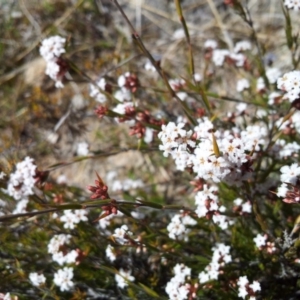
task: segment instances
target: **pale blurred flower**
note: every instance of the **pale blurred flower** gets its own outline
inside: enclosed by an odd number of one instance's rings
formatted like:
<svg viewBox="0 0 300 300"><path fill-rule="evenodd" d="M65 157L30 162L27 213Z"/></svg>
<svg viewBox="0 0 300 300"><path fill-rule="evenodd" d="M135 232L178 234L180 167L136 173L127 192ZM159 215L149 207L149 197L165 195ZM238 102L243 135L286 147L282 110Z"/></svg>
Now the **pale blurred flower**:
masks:
<svg viewBox="0 0 300 300"><path fill-rule="evenodd" d="M128 270L120 269L118 274L115 275L115 279L117 283L118 287L122 288L122 289L128 286L128 281L134 281L135 279L131 274L131 270Z"/></svg>
<svg viewBox="0 0 300 300"><path fill-rule="evenodd" d="M215 40L209 39L210 40L206 40L204 44L204 48L216 49L218 45L218 44Z"/></svg>
<svg viewBox="0 0 300 300"><path fill-rule="evenodd" d="M250 84L248 80L244 78L237 81L237 83L236 88L238 92L242 92L244 90L249 88L250 86Z"/></svg>
<svg viewBox="0 0 300 300"><path fill-rule="evenodd" d="M250 42L245 40L246 41L243 41L237 42L234 48L234 52L237 53L241 52L242 51L251 50L251 44Z"/></svg>
<svg viewBox="0 0 300 300"><path fill-rule="evenodd" d="M283 97L287 99L291 102L292 102L300 97L300 71L290 71L292 72L285 73L283 77L279 78L277 81L277 87L287 93Z"/></svg>
<svg viewBox="0 0 300 300"><path fill-rule="evenodd" d="M73 289L74 284L72 281L74 275L73 272L73 268L69 267L64 267L63 269L59 269L54 275L54 280L53 280L55 285L59 286L61 291L67 291L71 290L72 287Z"/></svg>
<svg viewBox="0 0 300 300"><path fill-rule="evenodd" d="M10 178L8 182L7 192L11 196L16 200L19 200L23 198L33 194L33 189L35 182L36 169L36 165L33 163L33 159L29 157L27 157L21 162L17 163L15 172L10 174Z"/></svg>
<svg viewBox="0 0 300 300"><path fill-rule="evenodd" d="M295 185L298 179L298 177L300 174L300 168L297 163L295 163L290 166L287 166L287 165L280 168L281 173L280 180L284 183L289 183Z"/></svg>
<svg viewBox="0 0 300 300"><path fill-rule="evenodd" d="M89 147L88 143L84 142L81 142L77 144L76 154L79 156L87 156L89 153Z"/></svg>
<svg viewBox="0 0 300 300"><path fill-rule="evenodd" d="M43 58L47 61L53 61L54 58L58 57L62 54L65 53L64 45L66 41L66 39L59 36L53 36L49 38L43 40L40 49L40 53Z"/></svg>
<svg viewBox="0 0 300 300"><path fill-rule="evenodd" d="M300 2L297 0L284 0L284 4L287 8L295 10L295 11L299 11L300 9Z"/></svg>
<svg viewBox="0 0 300 300"><path fill-rule="evenodd" d="M116 256L114 251L114 247L113 247L110 245L108 245L106 249L106 257L112 262L116 260Z"/></svg>
<svg viewBox="0 0 300 300"><path fill-rule="evenodd" d="M13 211L12 214L14 214L25 213L26 211L27 205L29 201L28 199L24 199L20 200L17 204L16 207Z"/></svg>
<svg viewBox="0 0 300 300"><path fill-rule="evenodd" d="M46 279L44 275L42 274L34 273L30 273L29 276L29 278L33 286L39 286L45 283L46 281Z"/></svg>

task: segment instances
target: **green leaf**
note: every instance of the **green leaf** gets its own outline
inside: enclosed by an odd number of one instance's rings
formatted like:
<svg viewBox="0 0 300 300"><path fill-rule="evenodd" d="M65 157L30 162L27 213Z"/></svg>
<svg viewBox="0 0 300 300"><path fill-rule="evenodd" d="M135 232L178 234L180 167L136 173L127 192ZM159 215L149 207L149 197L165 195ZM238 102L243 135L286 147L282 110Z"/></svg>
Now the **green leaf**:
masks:
<svg viewBox="0 0 300 300"><path fill-rule="evenodd" d="M152 289L141 283L139 283L139 287L140 285L144 291L149 295L152 297L157 298L161 297L154 291Z"/></svg>

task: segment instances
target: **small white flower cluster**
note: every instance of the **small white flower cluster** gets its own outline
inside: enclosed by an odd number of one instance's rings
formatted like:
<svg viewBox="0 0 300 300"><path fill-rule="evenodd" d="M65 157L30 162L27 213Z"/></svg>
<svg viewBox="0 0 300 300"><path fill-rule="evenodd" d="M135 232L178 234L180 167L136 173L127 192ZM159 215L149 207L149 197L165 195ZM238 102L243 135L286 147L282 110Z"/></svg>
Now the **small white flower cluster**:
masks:
<svg viewBox="0 0 300 300"><path fill-rule="evenodd" d="M181 101L185 101L188 97L188 94L185 92L181 90L185 87L186 83L184 79L179 79L175 78L177 79L171 79L170 78L169 83L171 87L176 93L176 94Z"/></svg>
<svg viewBox="0 0 300 300"><path fill-rule="evenodd" d="M52 260L56 262L60 265L69 264L75 263L78 256L78 252L75 250L73 250L67 253L66 252L61 250L66 244L69 244L71 237L71 235L61 234L57 235L54 235L52 239L49 241L48 246L48 253L52 254Z"/></svg>
<svg viewBox="0 0 300 300"><path fill-rule="evenodd" d="M222 243L217 243L216 246L212 248L213 254L211 263L207 266L206 266L205 270L200 273L199 276L199 280L200 284L203 284L211 280L217 280L220 273L222 273L222 272L221 268L225 266L225 264L232 262L232 258L229 252L230 252L230 246L226 246L226 245Z"/></svg>
<svg viewBox="0 0 300 300"><path fill-rule="evenodd" d="M296 11L299 11L300 9L300 4L299 0L284 0L284 4L288 9L292 9Z"/></svg>
<svg viewBox="0 0 300 300"><path fill-rule="evenodd" d="M132 99L130 90L125 87L126 79L126 77L130 77L131 73L130 72L126 72L126 73L118 77L118 86L120 87L119 91L118 89L114 95L114 97L120 102L114 109L113 107L113 111L119 114L124 115L126 111L127 108L133 107L137 106L137 101L133 102ZM128 120L130 121L126 121L124 122L132 126L135 124L135 120ZM118 122L117 118L114 119Z"/></svg>
<svg viewBox="0 0 300 300"><path fill-rule="evenodd" d="M119 244L124 245L128 243L128 239L132 234L131 230L130 232L127 225L123 225L119 228L116 228L113 235L112 235L113 237Z"/></svg>
<svg viewBox="0 0 300 300"><path fill-rule="evenodd" d="M42 274L34 273L30 273L29 276L30 282L31 280L32 285L37 287L45 283L46 281L46 279L44 275Z"/></svg>
<svg viewBox="0 0 300 300"><path fill-rule="evenodd" d="M275 243L267 241L268 240L268 236L265 234L266 235L257 234L257 235L253 240L255 243L257 248L261 251L265 249L270 254L274 253L276 250Z"/></svg>
<svg viewBox="0 0 300 300"><path fill-rule="evenodd" d="M271 92L268 97L268 104L271 106L277 103L275 102L282 98L282 94L278 92Z"/></svg>
<svg viewBox="0 0 300 300"><path fill-rule="evenodd" d="M297 110L291 117L289 120L287 120L279 127L279 119L278 122L276 124L279 128L279 129L284 130L295 129L300 135L300 111ZM283 119L281 119L280 118L281 124Z"/></svg>
<svg viewBox="0 0 300 300"><path fill-rule="evenodd" d="M113 218L123 216L123 212L122 214L119 210L117 213L118 214L111 214L107 216L102 218L99 220L99 224L100 228L104 230L109 226L111 222L110 222ZM108 231L106 232L109 234L111 234ZM105 214L105 213L106 212L102 213Z"/></svg>
<svg viewBox="0 0 300 300"><path fill-rule="evenodd" d="M162 131L157 136L162 140L163 145L158 146L160 150L164 151L163 155L167 158L170 153L175 161L177 168L178 169L183 171L188 164L189 154L188 150L188 146L194 148L197 144L191 139L192 135L192 131L187 131L183 129L185 123L179 123L177 126L174 122L170 122L166 125L162 125Z"/></svg>
<svg viewBox="0 0 300 300"><path fill-rule="evenodd" d="M147 60L147 61L144 66L144 69L151 72L156 72L156 68L155 68L150 60Z"/></svg>
<svg viewBox="0 0 300 300"><path fill-rule="evenodd" d="M144 185L143 181L140 179L135 180L128 178L122 181L120 180L115 180L113 181L111 186L110 189L115 192L116 191L128 191L132 189L134 190L135 189L142 188Z"/></svg>
<svg viewBox="0 0 300 300"><path fill-rule="evenodd" d="M54 275L54 284L60 287L60 289L62 292L71 290L73 288L74 284L72 280L74 275L73 272L73 268L71 267L64 267L63 269L59 269Z"/></svg>
<svg viewBox="0 0 300 300"><path fill-rule="evenodd" d="M128 286L128 281L134 282L133 281L135 280L134 276L131 275L131 270L128 270L120 269L118 274L115 275L115 279L117 283L118 287L122 288L122 289Z"/></svg>
<svg viewBox="0 0 300 300"><path fill-rule="evenodd" d="M105 78L101 78L97 81L96 82L97 86L90 84L90 96L96 100L97 102L101 103L105 103L107 100L107 98L104 92L106 88L106 82Z"/></svg>
<svg viewBox="0 0 300 300"><path fill-rule="evenodd" d="M76 145L77 146L76 153L79 156L85 156L89 155L89 144L85 142L81 142Z"/></svg>
<svg viewBox="0 0 300 300"><path fill-rule="evenodd" d="M265 125L249 125L244 131L234 127L234 132L226 131L222 132L217 130L212 134L213 124L206 118L198 119L198 125L193 130L187 131L183 129L184 123L177 124L170 122L166 125L162 125L162 131L157 135L161 140L163 145L159 146L160 150L164 151L163 155L167 157L170 153L175 161L177 169L183 171L187 166L192 167L198 178L202 178L205 180L211 180L217 183L224 181L230 184L238 184L242 181L250 178L251 174L250 170L245 170L242 168L250 159L247 154L247 151L259 150L265 143L267 132ZM214 151L214 136L221 155L217 156Z"/></svg>
<svg viewBox="0 0 300 300"><path fill-rule="evenodd" d="M174 215L167 227L167 229L169 233L169 238L174 239L183 240L187 242L189 238L188 239L188 235L191 230L185 226L194 226L198 223L195 220L188 215L177 214L175 215Z"/></svg>
<svg viewBox="0 0 300 300"><path fill-rule="evenodd" d="M128 78L132 75L131 74L130 72L126 72L126 73L119 76L118 81L118 85L120 88L114 95L117 100L121 102L131 101L131 93L129 89L125 87L126 82L126 78ZM135 105L131 102L129 103L133 104L130 106L134 106Z"/></svg>
<svg viewBox="0 0 300 300"><path fill-rule="evenodd" d="M213 222L217 224L221 228L224 230L228 228L228 226L233 224L233 221L228 218L224 215L220 214L226 212L226 207L219 204L218 195L218 189L215 185L209 186L205 183L202 190L197 192L195 199L195 203L197 207L195 211L199 218L204 217L212 217Z"/></svg>
<svg viewBox="0 0 300 300"><path fill-rule="evenodd" d="M294 163L290 166L286 165L286 166L281 167L280 171L281 171L282 175L281 173L280 179L282 183L280 187L278 188L277 192L277 196L280 197L285 198L287 195L291 187L290 185L295 186L298 180L298 176L300 175L300 168L298 164ZM294 202L300 202L300 201L299 197L294 199ZM287 202L289 201L284 201Z"/></svg>
<svg viewBox="0 0 300 300"><path fill-rule="evenodd" d="M0 299L3 300L12 300L12 296L11 298L10 293L5 293L7 294L0 293Z"/></svg>
<svg viewBox="0 0 300 300"><path fill-rule="evenodd" d="M29 202L30 201L26 198L23 199L19 201L18 202L15 208L12 212L12 214L15 214L26 213L27 209L27 205Z"/></svg>
<svg viewBox="0 0 300 300"><path fill-rule="evenodd" d="M277 139L271 150L272 154L275 157L279 158L284 159L295 156L296 157L297 157L300 150L300 145L296 142L288 143L284 140L282 139Z"/></svg>
<svg viewBox="0 0 300 300"><path fill-rule="evenodd" d="M204 44L204 48L207 49L215 49L219 46L218 45L217 41L210 39L208 40L206 40Z"/></svg>
<svg viewBox="0 0 300 300"><path fill-rule="evenodd" d="M239 67L243 67L247 59L245 55L240 52L246 51L251 49L251 45L250 42L246 41L241 41L236 44L234 48L233 52L232 52L227 49L217 49L217 45L215 41L210 41L208 44L208 40L205 44L205 48L208 48L212 50L212 59L213 63L217 66L223 66L225 59L227 58L235 64L235 66Z"/></svg>
<svg viewBox="0 0 300 300"><path fill-rule="evenodd" d="M173 269L174 273L174 277L172 277L170 281L167 284L165 290L168 295L170 300L183 300L188 299L188 295L190 291L190 284L186 284L185 282L190 279L191 273L191 268L188 267L183 264L177 264Z"/></svg>
<svg viewBox="0 0 300 300"><path fill-rule="evenodd" d="M15 200L26 199L28 196L33 194L33 188L35 184L36 166L33 162L34 160L27 156L24 160L16 164L16 168L15 172L10 174L10 178L9 178L7 190L8 194L14 198Z"/></svg>
<svg viewBox="0 0 300 300"><path fill-rule="evenodd" d="M286 73L282 77L277 80L277 87L287 93L284 96L284 98L290 100L288 101L293 102L295 100L300 98L300 71L294 71Z"/></svg>
<svg viewBox="0 0 300 300"><path fill-rule="evenodd" d="M106 257L112 262L116 260L116 255L114 249L114 247L108 244L108 245L105 252L106 252Z"/></svg>
<svg viewBox="0 0 300 300"><path fill-rule="evenodd" d="M55 85L58 88L62 88L63 86L61 79L59 74L62 68L58 65L57 60L60 56L61 54L65 53L64 45L66 41L66 39L59 36L53 36L51 37L43 40L40 49L40 53L41 55L45 60L47 64L45 73L52 79L56 82Z"/></svg>
<svg viewBox="0 0 300 300"><path fill-rule="evenodd" d="M238 80L236 86L236 90L239 92L245 91L244 90L249 88L250 86L249 80L245 78L241 78L243 79Z"/></svg>
<svg viewBox="0 0 300 300"><path fill-rule="evenodd" d="M266 76L270 84L275 84L281 75L281 71L277 68L267 68L266 71ZM265 91L266 87L265 82L263 78L264 77L259 77L256 84L256 88L258 92L262 92Z"/></svg>
<svg viewBox="0 0 300 300"><path fill-rule="evenodd" d="M84 221L88 221L87 215L87 211L84 209L77 209L79 210L74 210L74 212L71 210L65 210L63 216L60 217L60 222L61 220L64 224L64 228L68 229L74 229L79 222L81 221L86 222Z"/></svg>
<svg viewBox="0 0 300 300"><path fill-rule="evenodd" d="M248 280L247 276L240 276L237 282L238 287L239 285L238 293L238 297L245 299L246 296L249 296L248 300L256 300L255 293L261 290L260 283L257 281L253 281L253 283L251 284L249 284L249 280Z"/></svg>
<svg viewBox="0 0 300 300"><path fill-rule="evenodd" d="M238 198L233 201L234 205L235 203L234 211L238 211L241 215L247 213L251 213L252 211L252 207L250 201L244 202L243 199L239 198Z"/></svg>
<svg viewBox="0 0 300 300"><path fill-rule="evenodd" d="M78 256L78 251L74 250L66 254L60 249L70 242L71 236L72 235L60 234L54 236L50 241L48 245L48 253L52 254L52 259L60 265L67 263L75 263ZM73 268L69 267L64 267L63 269L59 269L54 275L54 284L60 287L60 291L68 291L75 285L72 281L73 275ZM29 278L33 286L39 286L45 283L47 278L42 274L34 273L30 273Z"/></svg>

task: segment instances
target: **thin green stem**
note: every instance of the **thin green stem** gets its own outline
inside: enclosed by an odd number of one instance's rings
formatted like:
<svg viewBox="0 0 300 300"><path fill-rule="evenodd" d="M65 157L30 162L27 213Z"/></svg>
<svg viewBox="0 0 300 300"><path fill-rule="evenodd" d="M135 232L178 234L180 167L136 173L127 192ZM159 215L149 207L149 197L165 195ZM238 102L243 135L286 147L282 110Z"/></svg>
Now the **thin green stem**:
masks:
<svg viewBox="0 0 300 300"><path fill-rule="evenodd" d="M190 73L193 77L194 80L195 69L194 64L193 51L191 42L189 32L187 25L187 24L183 15L182 9L181 5L180 0L175 0L176 9L179 17L179 19L182 24L186 39L188 47L189 65Z"/></svg>
<svg viewBox="0 0 300 300"><path fill-rule="evenodd" d="M130 29L133 38L136 42L140 49L143 53L151 62L154 67L160 76L163 80L168 90L171 97L176 99L183 109L187 117L192 124L195 125L197 124L196 120L192 117L190 109L187 106L184 102L180 100L180 99L170 85L167 77L164 71L163 70L154 58L147 49L144 44L139 35L130 21L124 11L120 5L117 0L111 0L111 1L117 8L120 12Z"/></svg>

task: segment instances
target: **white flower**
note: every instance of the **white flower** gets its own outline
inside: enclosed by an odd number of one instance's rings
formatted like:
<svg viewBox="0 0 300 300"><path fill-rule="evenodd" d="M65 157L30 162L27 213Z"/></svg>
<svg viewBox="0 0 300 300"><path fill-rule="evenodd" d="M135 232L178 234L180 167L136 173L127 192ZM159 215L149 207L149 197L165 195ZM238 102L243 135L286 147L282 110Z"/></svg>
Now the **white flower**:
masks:
<svg viewBox="0 0 300 300"><path fill-rule="evenodd" d="M271 105L275 104L275 101L283 96L278 92L272 92L268 97L268 104Z"/></svg>
<svg viewBox="0 0 300 300"><path fill-rule="evenodd" d="M144 66L145 70L153 72L156 72L156 68L153 66L152 62L148 60L145 64Z"/></svg>
<svg viewBox="0 0 300 300"><path fill-rule="evenodd" d="M64 87L63 86L61 79L62 76L59 74L61 69L60 65L57 63L57 59L59 58L62 53L65 53L64 44L66 40L65 38L61 38L60 36L53 36L42 41L42 44L40 48L40 53L47 63L45 73L56 82L55 85L58 88Z"/></svg>
<svg viewBox="0 0 300 300"><path fill-rule="evenodd" d="M122 102L126 101L130 101L131 99L131 94L129 90L124 88L121 89L116 91L116 94L115 92L114 96L118 101Z"/></svg>
<svg viewBox="0 0 300 300"><path fill-rule="evenodd" d="M45 283L46 281L46 279L44 275L42 274L39 275L38 273L30 273L29 276L29 278L33 286L39 286Z"/></svg>
<svg viewBox="0 0 300 300"><path fill-rule="evenodd" d="M64 223L64 228L68 229L73 229L75 228L75 224L77 224L77 219L76 217L71 210L65 210L64 213L64 215L60 217L60 221Z"/></svg>
<svg viewBox="0 0 300 300"><path fill-rule="evenodd" d="M61 184L67 184L68 180L66 175L64 174L62 174L58 176L56 180L57 184L63 185Z"/></svg>
<svg viewBox="0 0 300 300"><path fill-rule="evenodd" d="M62 53L65 53L64 45L66 41L66 39L59 36L53 36L49 38L43 40L40 49L40 53L43 58L47 61L52 61L55 57L59 57Z"/></svg>
<svg viewBox="0 0 300 300"><path fill-rule="evenodd" d="M218 45L216 41L211 39L207 40L206 40L204 44L204 48L207 48L216 49Z"/></svg>
<svg viewBox="0 0 300 300"><path fill-rule="evenodd" d="M96 81L97 86L96 86L92 84L90 86L90 96L94 98L95 98L96 101L100 103L103 103L107 101L107 98L104 92L106 87L106 82L105 78L100 78L100 79Z"/></svg>
<svg viewBox="0 0 300 300"><path fill-rule="evenodd" d="M27 205L29 201L28 199L24 199L20 200L17 204L16 207L13 211L12 214L14 214L25 213L26 211Z"/></svg>
<svg viewBox="0 0 300 300"><path fill-rule="evenodd" d="M200 284L207 282L210 280L210 274L204 271L200 273L199 274L199 280Z"/></svg>
<svg viewBox="0 0 300 300"><path fill-rule="evenodd" d="M149 144L150 143L153 141L154 131L152 128L146 127L146 130L144 135L144 139L145 143Z"/></svg>
<svg viewBox="0 0 300 300"><path fill-rule="evenodd" d="M76 250L71 250L70 252L65 255L65 263L70 264L76 263L76 260L79 254L78 253Z"/></svg>
<svg viewBox="0 0 300 300"><path fill-rule="evenodd" d="M259 77L257 80L256 87L257 91L260 92L264 90L266 88L265 83L263 77Z"/></svg>
<svg viewBox="0 0 300 300"><path fill-rule="evenodd" d="M89 153L89 147L88 143L84 142L81 142L77 144L77 147L76 152L78 156L87 156Z"/></svg>
<svg viewBox="0 0 300 300"><path fill-rule="evenodd" d="M299 11L300 9L300 2L296 0L285 0L284 3L284 4L287 8L292 9L296 11Z"/></svg>
<svg viewBox="0 0 300 300"><path fill-rule="evenodd" d="M281 71L277 68L268 68L266 71L266 75L270 84L275 84L280 76L281 76Z"/></svg>
<svg viewBox="0 0 300 300"><path fill-rule="evenodd" d="M61 291L69 291L74 285L74 283L72 281L73 276L74 276L73 272L73 268L65 267L63 269L59 269L54 275L54 280L53 280L55 285L59 286Z"/></svg>
<svg viewBox="0 0 300 300"><path fill-rule="evenodd" d="M237 284L240 286L247 286L245 285L249 283L249 282L247 278L247 276L243 276L239 277Z"/></svg>
<svg viewBox="0 0 300 300"><path fill-rule="evenodd" d="M119 243L123 245L127 243L128 239L127 236L132 235L132 232L130 232L127 226L128 225L122 225L121 228L116 228L113 235L112 235L116 240Z"/></svg>
<svg viewBox="0 0 300 300"><path fill-rule="evenodd" d="M181 28L176 29L173 33L172 38L176 40L177 39L181 39L185 37L185 34L183 29Z"/></svg>
<svg viewBox="0 0 300 300"><path fill-rule="evenodd" d="M116 256L114 252L114 247L113 247L110 245L108 245L106 249L106 257L112 262L116 260Z"/></svg>
<svg viewBox="0 0 300 300"><path fill-rule="evenodd" d="M61 266L65 264L66 262L66 257L62 251L58 251L60 252L57 252L52 255L52 259L53 261L58 263Z"/></svg>
<svg viewBox="0 0 300 300"><path fill-rule="evenodd" d="M73 229L77 226L74 225L77 224L81 221L86 221L89 219L86 217L87 211L83 209L78 209L80 210L75 210L74 212L71 210L66 210L64 211L64 215L60 217L60 221L64 222L64 228L68 228Z"/></svg>
<svg viewBox="0 0 300 300"><path fill-rule="evenodd" d="M115 275L115 279L117 283L118 287L122 288L122 289L128 286L128 281L134 281L135 279L131 274L131 270L129 270L125 271L124 269L120 269L118 274Z"/></svg>
<svg viewBox="0 0 300 300"><path fill-rule="evenodd" d="M245 40L246 41L243 41L237 42L234 48L234 52L237 53L241 52L242 51L251 50L251 44L250 42Z"/></svg>
<svg viewBox="0 0 300 300"><path fill-rule="evenodd" d="M262 290L261 289L260 283L257 281L253 281L253 283L248 286L255 292Z"/></svg>
<svg viewBox="0 0 300 300"><path fill-rule="evenodd" d="M202 271L199 275L199 281L200 283L204 283L210 280L217 280L220 272L220 268L224 266L226 264L232 261L232 258L230 254L229 255L230 250L230 246L226 246L225 244L219 243L216 246L211 249L215 252L213 252L212 260L210 264L206 266L205 271Z"/></svg>
<svg viewBox="0 0 300 300"><path fill-rule="evenodd" d="M230 59L234 61L236 66L239 67L243 67L244 64L246 60L246 56L244 54L240 53L230 53L229 55Z"/></svg>
<svg viewBox="0 0 300 300"><path fill-rule="evenodd" d="M57 235L54 235L52 239L49 241L48 246L48 253L53 254L59 252L60 247L64 245L69 243L71 238L71 235L61 234Z"/></svg>
<svg viewBox="0 0 300 300"><path fill-rule="evenodd" d="M284 198L289 190L288 186L286 185L288 184L282 183L282 185L278 188L277 192L277 196L280 197Z"/></svg>
<svg viewBox="0 0 300 300"><path fill-rule="evenodd" d="M286 92L286 93L283 98L286 98L291 102L299 98L300 90L300 71L293 71L291 72L285 73L283 77L279 78L277 81L277 87L282 90Z"/></svg>
<svg viewBox="0 0 300 300"><path fill-rule="evenodd" d="M238 292L238 296L244 299L245 299L245 298L248 294L248 292L245 286L240 286Z"/></svg>
<svg viewBox="0 0 300 300"><path fill-rule="evenodd" d="M186 266L183 264L178 264L173 268L174 272L174 276L167 284L165 290L168 295L170 300L182 300L187 299L187 298L189 291L189 285L185 284L185 280L190 278L191 273L191 269Z"/></svg>
<svg viewBox="0 0 300 300"><path fill-rule="evenodd" d="M267 237L268 236L264 235L259 234L253 239L256 245L256 247L260 248L266 245Z"/></svg>
<svg viewBox="0 0 300 300"><path fill-rule="evenodd" d="M193 77L196 82L200 82L202 79L202 75L198 73L194 73Z"/></svg>
<svg viewBox="0 0 300 300"><path fill-rule="evenodd" d="M252 207L250 201L245 202L247 203L243 203L242 208L242 212L249 213L253 212L252 211Z"/></svg>
<svg viewBox="0 0 300 300"><path fill-rule="evenodd" d="M19 200L33 194L33 189L35 182L36 166L33 162L33 158L27 157L22 161L17 163L15 172L10 174L10 178L8 182L7 192L11 196L16 200Z"/></svg>
<svg viewBox="0 0 300 300"><path fill-rule="evenodd" d="M248 80L244 78L237 81L237 83L236 88L238 92L242 92L244 90L249 88L250 86L250 84Z"/></svg>
<svg viewBox="0 0 300 300"><path fill-rule="evenodd" d="M296 184L298 178L296 177L300 175L300 168L297 163L295 163L290 166L282 166L280 170L282 174L281 173L280 180L284 183L290 183L294 185Z"/></svg>
<svg viewBox="0 0 300 300"><path fill-rule="evenodd" d="M0 299L5 300L12 300L12 296L11 298L10 293L6 293L5 295L2 293L0 293L0 297L3 297ZM15 300L15 297L14 298Z"/></svg>
<svg viewBox="0 0 300 300"><path fill-rule="evenodd" d="M213 52L212 60L215 65L218 66L222 66L224 63L226 56L228 56L230 55L230 51L226 49L215 49Z"/></svg>

